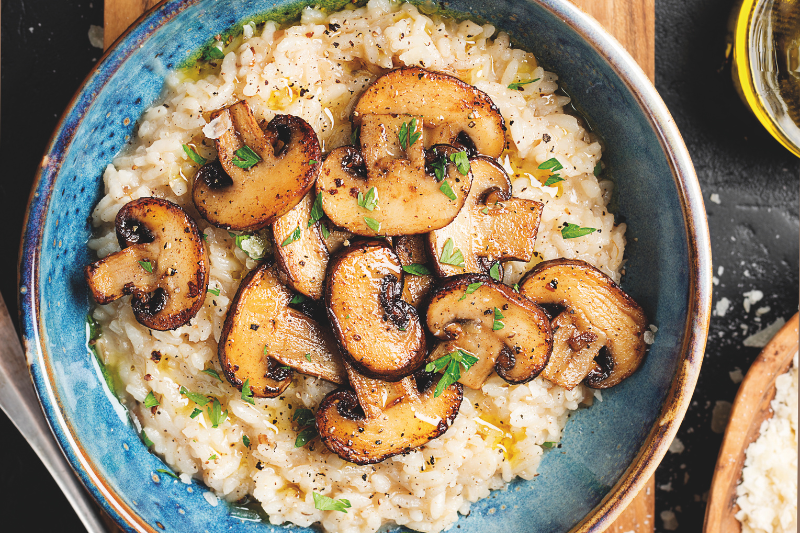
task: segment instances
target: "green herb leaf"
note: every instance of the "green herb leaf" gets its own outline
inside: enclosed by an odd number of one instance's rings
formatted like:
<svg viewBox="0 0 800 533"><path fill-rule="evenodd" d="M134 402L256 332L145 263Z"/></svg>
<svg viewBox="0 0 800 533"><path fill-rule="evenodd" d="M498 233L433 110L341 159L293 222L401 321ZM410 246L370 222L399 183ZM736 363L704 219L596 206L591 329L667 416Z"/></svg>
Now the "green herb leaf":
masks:
<svg viewBox="0 0 800 533"><path fill-rule="evenodd" d="M326 511L332 510L347 513L346 509L351 507L350 502L346 499L336 500L313 491L313 496L315 507L316 509Z"/></svg>
<svg viewBox="0 0 800 533"><path fill-rule="evenodd" d="M469 284L465 291L465 293L460 299L459 297L459 301L462 301L466 299L467 295L474 293L479 288L483 285L483 282L477 282Z"/></svg>
<svg viewBox="0 0 800 533"><path fill-rule="evenodd" d="M315 417L314 413L310 409L304 408L298 408L293 415L292 420L298 423L298 426L303 427L315 424Z"/></svg>
<svg viewBox="0 0 800 533"><path fill-rule="evenodd" d="M303 295L298 293L293 296L289 303L292 304L299 304L304 302L308 299Z"/></svg>
<svg viewBox="0 0 800 533"><path fill-rule="evenodd" d="M460 151L450 155L449 159L456 165L457 169L461 174L466 176L470 170L470 163L466 151Z"/></svg>
<svg viewBox="0 0 800 533"><path fill-rule="evenodd" d="M246 145L234 152L235 158L232 160L233 164L242 169L249 169L261 161L261 157L249 147Z"/></svg>
<svg viewBox="0 0 800 533"><path fill-rule="evenodd" d="M317 164L318 161L313 159L310 159L308 162L309 165L313 165Z"/></svg>
<svg viewBox="0 0 800 533"><path fill-rule="evenodd" d="M267 248L267 241L261 234L245 235L238 235L228 231L230 237L234 239L235 245L246 253L249 258L257 261L264 258Z"/></svg>
<svg viewBox="0 0 800 533"><path fill-rule="evenodd" d="M566 223L566 225L562 228L561 233L563 239L569 239L581 237L592 233L598 230L596 228L580 227L574 224Z"/></svg>
<svg viewBox="0 0 800 533"><path fill-rule="evenodd" d="M544 162L539 165L537 169L550 170L553 172L563 169L563 167L560 163L557 158L551 158Z"/></svg>
<svg viewBox="0 0 800 533"><path fill-rule="evenodd" d="M220 289L218 288L211 288L207 289L207 292L216 296L219 296L220 294Z"/></svg>
<svg viewBox="0 0 800 533"><path fill-rule="evenodd" d="M203 232L200 235L204 242L207 242L208 238L207 234Z"/></svg>
<svg viewBox="0 0 800 533"><path fill-rule="evenodd" d="M212 454L208 459L208 461L212 461L217 459L217 455L216 454Z"/></svg>
<svg viewBox="0 0 800 533"><path fill-rule="evenodd" d="M360 127L356 127L351 130L351 133L350 138L352 146L357 146L358 144Z"/></svg>
<svg viewBox="0 0 800 533"><path fill-rule="evenodd" d="M310 213L310 217L307 226L308 229L314 224L323 218L325 214L322 205L322 194L316 196L315 200Z"/></svg>
<svg viewBox="0 0 800 533"><path fill-rule="evenodd" d="M381 227L381 223L372 218L368 217L363 217L364 220L367 225L371 230L375 232L379 232Z"/></svg>
<svg viewBox="0 0 800 533"><path fill-rule="evenodd" d="M300 239L302 232L300 226L297 226L293 232L289 234L286 238L281 244L282 247L285 247L294 242Z"/></svg>
<svg viewBox="0 0 800 533"><path fill-rule="evenodd" d="M143 428L140 435L141 437L143 442L147 448L151 448L154 444L148 437L145 432Z"/></svg>
<svg viewBox="0 0 800 533"><path fill-rule="evenodd" d="M434 397L438 397L448 387L459 380L461 375L461 368L463 367L465 372L469 370L478 360L478 358L461 349L458 349L428 364L425 369L427 372L440 371L445 368L444 373L438 383L434 393Z"/></svg>
<svg viewBox="0 0 800 533"><path fill-rule="evenodd" d="M164 474L169 476L175 479L179 479L179 477L177 475L170 471L165 469L157 469L156 472Z"/></svg>
<svg viewBox="0 0 800 533"><path fill-rule="evenodd" d="M242 438L242 442L245 447L250 448L251 443L250 439L247 435L243 435Z"/></svg>
<svg viewBox="0 0 800 533"><path fill-rule="evenodd" d="M513 286L513 291L519 293L519 284L517 283L516 282Z"/></svg>
<svg viewBox="0 0 800 533"><path fill-rule="evenodd" d="M443 153L442 155L431 163L431 167L433 168L434 172L435 178L437 182L441 182L445 178L446 174L447 161L446 157Z"/></svg>
<svg viewBox="0 0 800 533"><path fill-rule="evenodd" d="M444 245L440 258L441 263L464 268L464 258L462 252L458 249L454 249L454 244L452 238L448 238Z"/></svg>
<svg viewBox="0 0 800 533"><path fill-rule="evenodd" d="M371 187L365 196L359 191L357 201L359 206L368 210L372 211L377 207L378 197L378 193L376 187Z"/></svg>
<svg viewBox="0 0 800 533"><path fill-rule="evenodd" d="M401 147L403 150L407 150L411 146L419 139L422 133L416 131L417 127L417 119L415 117L411 119L410 123L403 122L400 128L398 136Z"/></svg>
<svg viewBox="0 0 800 533"><path fill-rule="evenodd" d="M228 411L221 412L221 405L218 399L214 397L212 405L207 408L207 412L213 428L216 428L226 420L228 416Z"/></svg>
<svg viewBox="0 0 800 533"><path fill-rule="evenodd" d="M557 443L555 442L545 442L540 445L544 448L551 448L555 447Z"/></svg>
<svg viewBox="0 0 800 533"><path fill-rule="evenodd" d="M553 186L554 184L565 180L558 174L552 174L544 183L543 185L547 187Z"/></svg>
<svg viewBox="0 0 800 533"><path fill-rule="evenodd" d="M152 263L148 260L140 260L138 262L143 269L149 273L153 273L153 268Z"/></svg>
<svg viewBox="0 0 800 533"><path fill-rule="evenodd" d="M255 402L253 398L253 393L249 384L249 379L248 377L242 387L241 398L244 401L251 404L251 405L255 405Z"/></svg>
<svg viewBox="0 0 800 533"><path fill-rule="evenodd" d="M192 161L201 166L206 164L207 160L198 154L194 149L184 143L182 146L185 153Z"/></svg>
<svg viewBox="0 0 800 533"><path fill-rule="evenodd" d="M440 191L452 201L456 201L456 195L447 181L443 181L439 189Z"/></svg>
<svg viewBox="0 0 800 533"><path fill-rule="evenodd" d="M160 405L159 401L155 398L154 393L150 391L144 400L144 405L146 408L150 408L155 407Z"/></svg>
<svg viewBox="0 0 800 533"><path fill-rule="evenodd" d="M495 262L491 267L489 273L490 277L494 280L500 282L499 263Z"/></svg>
<svg viewBox="0 0 800 533"><path fill-rule="evenodd" d="M402 267L403 271L413 275L420 276L428 276L433 274L431 272L424 264L414 264L406 265Z"/></svg>
<svg viewBox="0 0 800 533"><path fill-rule="evenodd" d="M306 353L305 356L306 360L310 362L312 361L311 355L308 353Z"/></svg>
<svg viewBox="0 0 800 533"><path fill-rule="evenodd" d="M190 413L190 418L193 419L195 418L202 413L202 410L198 408L194 408L191 414Z"/></svg>
<svg viewBox="0 0 800 533"><path fill-rule="evenodd" d="M325 223L320 223L320 229L322 233L323 238L326 239L329 237L330 233Z"/></svg>
<svg viewBox="0 0 800 533"><path fill-rule="evenodd" d="M504 323L500 321L504 316L496 306L494 309L494 315L493 330L500 330L504 328Z"/></svg>
<svg viewBox="0 0 800 533"><path fill-rule="evenodd" d="M515 82L508 85L508 89L515 90L523 90L523 86L540 80L542 78L537 78L535 79L534 79L522 82Z"/></svg>
<svg viewBox="0 0 800 533"><path fill-rule="evenodd" d="M202 372L215 378L221 382L223 381L222 379L216 370L212 369L203 369Z"/></svg>
<svg viewBox="0 0 800 533"><path fill-rule="evenodd" d="M93 317L90 312L88 313L86 319L87 324L89 329L89 341L95 341L100 337L101 333L101 329L100 325Z"/></svg>
<svg viewBox="0 0 800 533"><path fill-rule="evenodd" d="M222 59L226 56L222 50L222 44L220 41L216 41L216 42L205 49L203 53L203 59L210 61L217 59Z"/></svg>
<svg viewBox="0 0 800 533"><path fill-rule="evenodd" d="M317 437L318 434L315 426L309 426L302 430L298 435L295 442L295 448L302 447L306 444L312 440Z"/></svg>
<svg viewBox="0 0 800 533"><path fill-rule="evenodd" d="M601 163L598 161L593 170L594 175L597 177L601 174L603 169Z"/></svg>
<svg viewBox="0 0 800 533"><path fill-rule="evenodd" d="M183 386L180 389L180 394L185 396L192 401L198 405L204 406L210 401L207 397L201 394L196 393L189 391Z"/></svg>
<svg viewBox="0 0 800 533"><path fill-rule="evenodd" d="M488 215L488 207L483 207L485 208L481 209L481 213L485 215Z"/></svg>

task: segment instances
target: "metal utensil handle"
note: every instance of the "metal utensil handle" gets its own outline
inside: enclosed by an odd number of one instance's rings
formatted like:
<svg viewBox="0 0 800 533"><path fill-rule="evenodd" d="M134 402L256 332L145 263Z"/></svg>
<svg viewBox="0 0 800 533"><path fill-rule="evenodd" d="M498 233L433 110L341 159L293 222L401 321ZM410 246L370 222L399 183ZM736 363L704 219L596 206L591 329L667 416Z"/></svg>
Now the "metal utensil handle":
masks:
<svg viewBox="0 0 800 533"><path fill-rule="evenodd" d="M90 497L73 472L51 432L34 391L24 354L4 301L0 294L0 406L31 446L63 492L89 533L105 533L105 529L95 510Z"/></svg>

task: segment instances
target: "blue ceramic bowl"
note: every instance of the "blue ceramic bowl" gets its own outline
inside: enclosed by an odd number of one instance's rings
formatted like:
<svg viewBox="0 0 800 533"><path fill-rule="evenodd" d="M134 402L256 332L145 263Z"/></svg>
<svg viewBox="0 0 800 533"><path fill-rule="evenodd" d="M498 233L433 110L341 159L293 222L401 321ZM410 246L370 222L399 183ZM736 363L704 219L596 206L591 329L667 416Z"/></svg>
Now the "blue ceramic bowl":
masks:
<svg viewBox="0 0 800 533"><path fill-rule="evenodd" d="M594 21L563 0L449 0L448 10L486 20L506 31L556 74L595 130L606 139L604 160L618 184L620 212L628 221L627 273L622 286L641 304L659 331L642 367L629 379L603 395L604 401L576 413L567 424L561 450L546 452L537 477L531 482L519 481L473 506L470 516L459 518L460 532L601 531L612 521L652 475L678 429L694 389L706 340L711 298L711 263L709 239L701 193L686 149L668 111L643 72L617 43ZM86 220L102 193L102 170L133 134L137 119L160 95L167 72L189 59L216 34L249 20L291 19L303 5L284 0L169 0L147 14L108 52L86 81L64 115L43 160L31 199L23 236L20 288L24 339L36 388L51 426L74 469L102 507L128 531L284 531L288 529L241 518L241 514L222 503L213 508L202 495L206 489L198 483L188 486L163 475L153 477L165 465L145 448L123 409L107 388L95 359L86 346L85 317L91 305L81 268L93 259L86 245L92 231ZM329 0L327 8L344 6L346 0Z"/></svg>

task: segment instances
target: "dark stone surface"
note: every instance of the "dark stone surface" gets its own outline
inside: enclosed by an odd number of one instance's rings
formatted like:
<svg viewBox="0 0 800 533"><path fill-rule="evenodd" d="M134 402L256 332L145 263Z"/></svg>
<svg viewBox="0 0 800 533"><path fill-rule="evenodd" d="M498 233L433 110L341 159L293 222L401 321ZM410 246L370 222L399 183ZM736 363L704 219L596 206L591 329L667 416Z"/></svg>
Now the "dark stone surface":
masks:
<svg viewBox="0 0 800 533"><path fill-rule="evenodd" d="M707 493L722 435L711 431L712 410L717 401L732 402L738 386L728 374L737 368L746 371L760 349L743 347L742 340L758 329L795 313L798 305L798 185L800 162L773 140L745 108L733 90L725 54L726 20L734 0L657 0L656 5L656 85L680 127L693 158L704 193L709 219L715 268L723 269L714 293L715 302L726 297L732 304L726 315L712 318L707 354L694 398L678 436L686 448L681 454L668 453L657 474L657 512L674 511L679 532L701 531ZM102 1L58 2L43 0L2 0L2 127L0 152L4 166L0 183L0 220L10 247L0 267L0 290L12 314L16 315L16 278L17 250L27 198L36 169L60 114L102 52L88 43L89 24L102 25ZM36 530L80 531L82 526L44 467L1 412L0 454L7 460L0 472L0 510L27 518ZM765 296L746 313L743 292L760 289ZM757 319L755 309L768 306L770 310ZM660 518L656 517L656 531L666 531ZM719 204L710 200L711 194L719 195Z"/></svg>

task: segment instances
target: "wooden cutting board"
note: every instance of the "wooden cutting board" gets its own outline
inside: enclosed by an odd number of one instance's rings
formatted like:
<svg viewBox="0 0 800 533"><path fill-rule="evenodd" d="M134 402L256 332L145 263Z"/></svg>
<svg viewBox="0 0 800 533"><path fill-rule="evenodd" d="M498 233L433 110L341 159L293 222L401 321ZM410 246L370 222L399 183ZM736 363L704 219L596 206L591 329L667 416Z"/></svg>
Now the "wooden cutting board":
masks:
<svg viewBox="0 0 800 533"><path fill-rule="evenodd" d="M632 55L652 81L654 77L655 22L654 5L655 0L570 0L576 5L599 21ZM651 478L640 493L631 504L607 530L610 533L653 533L655 521L655 487L654 478ZM104 41L105 48L109 47L143 12L157 4L159 0L105 0L104 23L105 28Z"/></svg>

